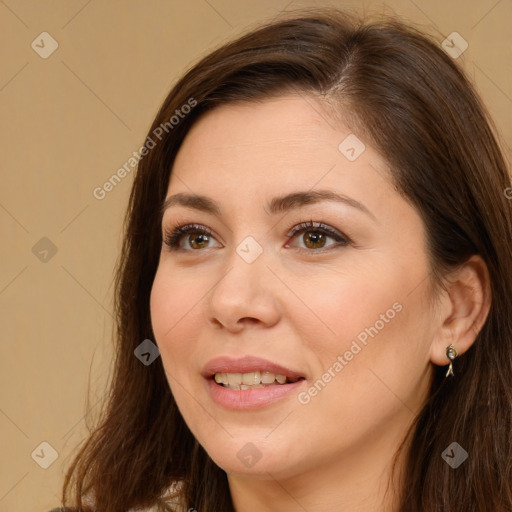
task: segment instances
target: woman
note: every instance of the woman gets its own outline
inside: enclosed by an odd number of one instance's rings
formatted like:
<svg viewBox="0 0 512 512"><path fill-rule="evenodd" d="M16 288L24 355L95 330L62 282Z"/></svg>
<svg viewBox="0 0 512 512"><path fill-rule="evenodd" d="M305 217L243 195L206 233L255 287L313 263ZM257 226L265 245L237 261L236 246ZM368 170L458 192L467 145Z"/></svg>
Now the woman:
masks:
<svg viewBox="0 0 512 512"><path fill-rule="evenodd" d="M109 512L138 509L215 511L336 510L423 512L512 510L512 308L511 183L489 116L464 74L436 42L395 20L363 24L336 10L314 10L272 22L207 55L175 85L158 113L142 149L126 219L126 233L116 281L117 359L108 403L98 429L94 430L69 469L64 488L65 505Z"/></svg>

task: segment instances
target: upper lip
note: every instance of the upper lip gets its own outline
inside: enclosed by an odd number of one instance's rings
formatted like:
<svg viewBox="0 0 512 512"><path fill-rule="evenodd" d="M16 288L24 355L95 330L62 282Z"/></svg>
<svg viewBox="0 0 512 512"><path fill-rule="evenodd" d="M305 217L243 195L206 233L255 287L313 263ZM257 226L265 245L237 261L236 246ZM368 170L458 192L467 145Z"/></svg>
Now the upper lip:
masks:
<svg viewBox="0 0 512 512"><path fill-rule="evenodd" d="M258 371L268 371L277 375L283 375L292 378L304 378L304 375L298 372L267 360L257 357L248 355L241 358L233 358L226 356L218 357L209 361L203 368L202 375L206 378L210 378L217 373L248 373Z"/></svg>

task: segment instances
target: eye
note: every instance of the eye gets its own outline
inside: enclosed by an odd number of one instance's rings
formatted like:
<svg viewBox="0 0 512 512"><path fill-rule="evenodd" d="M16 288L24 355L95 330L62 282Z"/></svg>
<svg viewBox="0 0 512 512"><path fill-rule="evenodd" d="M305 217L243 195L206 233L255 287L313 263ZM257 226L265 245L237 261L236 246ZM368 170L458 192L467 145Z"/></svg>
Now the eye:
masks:
<svg viewBox="0 0 512 512"><path fill-rule="evenodd" d="M288 236L294 237L303 232L303 236L298 239L303 242L304 246L298 248L300 249L307 250L312 249L317 251L322 250L333 245L344 246L348 245L350 242L349 238L344 235L333 228L322 223L314 223L311 219L311 221L301 223L296 226L289 232ZM325 245L328 238L334 239L338 244Z"/></svg>
<svg viewBox="0 0 512 512"><path fill-rule="evenodd" d="M212 231L207 227L197 224L189 224L187 225L180 225L165 232L164 238L164 242L171 250L191 252L207 248L211 238L215 240ZM311 252L313 250L317 252L329 247L325 245L327 239L332 238L336 243L331 245L344 246L350 244L350 239L333 228L322 223L314 223L312 220L307 222L303 222L294 227L287 235L289 237L294 237L301 233L305 233L303 237L298 239L303 241L305 247L299 247L299 249ZM183 240L188 244L188 248L183 247Z"/></svg>
<svg viewBox="0 0 512 512"><path fill-rule="evenodd" d="M212 231L204 226L196 224L189 224L180 226L165 232L164 240L165 244L173 250L182 250L187 251L208 248L205 244L209 242L210 238L214 239L213 236ZM192 249L183 248L181 243L182 239L186 241ZM189 235L185 238L183 237Z"/></svg>

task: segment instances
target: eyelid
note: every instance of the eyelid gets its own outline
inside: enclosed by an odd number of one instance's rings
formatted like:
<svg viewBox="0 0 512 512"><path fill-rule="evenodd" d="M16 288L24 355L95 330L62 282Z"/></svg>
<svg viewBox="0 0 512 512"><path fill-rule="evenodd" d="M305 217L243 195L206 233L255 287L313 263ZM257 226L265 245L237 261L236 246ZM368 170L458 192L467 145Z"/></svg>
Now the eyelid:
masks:
<svg viewBox="0 0 512 512"><path fill-rule="evenodd" d="M350 238L340 231L333 227L321 221L316 222L312 220L301 221L297 224L294 224L288 231L286 236L291 237L302 231L312 230L317 230L325 232L331 235L331 236L341 238L349 242L351 241Z"/></svg>

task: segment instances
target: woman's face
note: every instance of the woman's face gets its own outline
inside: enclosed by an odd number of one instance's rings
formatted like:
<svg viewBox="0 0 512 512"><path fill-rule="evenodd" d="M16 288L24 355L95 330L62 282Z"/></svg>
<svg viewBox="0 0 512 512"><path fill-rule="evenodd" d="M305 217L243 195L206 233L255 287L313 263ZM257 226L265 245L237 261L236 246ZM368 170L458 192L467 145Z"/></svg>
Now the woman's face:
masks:
<svg viewBox="0 0 512 512"><path fill-rule="evenodd" d="M428 393L432 367L428 359L436 322L429 306L429 274L424 226L417 212L392 186L385 161L364 141L357 140L347 127L334 122L313 97L288 95L258 103L227 105L211 110L193 126L178 153L169 182L167 199L177 194L205 196L204 201L173 201L164 212L162 227L163 237L177 226L196 224L194 231L176 234L174 249L164 243L151 294L152 326L170 387L189 429L215 462L231 475L284 478L328 468L351 467L385 458L393 451ZM275 382L256 388L239 389L239 383L259 382ZM284 375L289 383L279 384L277 375Z"/></svg>

